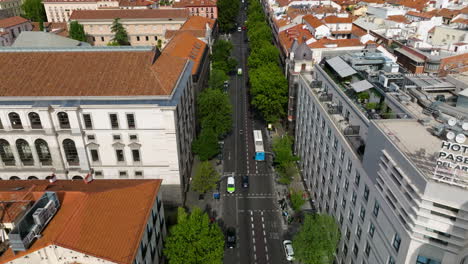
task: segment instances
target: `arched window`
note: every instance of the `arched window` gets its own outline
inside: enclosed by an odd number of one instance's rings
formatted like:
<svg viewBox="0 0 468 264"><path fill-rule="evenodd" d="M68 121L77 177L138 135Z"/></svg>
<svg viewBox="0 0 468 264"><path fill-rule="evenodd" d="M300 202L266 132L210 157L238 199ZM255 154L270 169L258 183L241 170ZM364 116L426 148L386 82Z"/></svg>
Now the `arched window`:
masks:
<svg viewBox="0 0 468 264"><path fill-rule="evenodd" d="M79 176L80 175L76 175L71 178L74 180L83 180L83 177Z"/></svg>
<svg viewBox="0 0 468 264"><path fill-rule="evenodd" d="M28 166L34 165L34 162L32 152L30 147L28 143L23 139L18 139L16 142L16 148L17 148L20 159L22 161L23 165Z"/></svg>
<svg viewBox="0 0 468 264"><path fill-rule="evenodd" d="M74 141L70 139L65 139L63 142L63 146L66 158L69 165L79 165L79 159L76 147Z"/></svg>
<svg viewBox="0 0 468 264"><path fill-rule="evenodd" d="M40 118L39 114L34 112L30 112L28 115L29 121L30 119L31 128L34 129L42 129L41 119Z"/></svg>
<svg viewBox="0 0 468 264"><path fill-rule="evenodd" d="M12 128L15 129L21 129L23 128L20 116L16 112L12 112L8 114Z"/></svg>
<svg viewBox="0 0 468 264"><path fill-rule="evenodd" d="M58 117L60 128L64 129L68 129L70 128L69 117L68 119L68 114L64 112L59 112L57 115Z"/></svg>
<svg viewBox="0 0 468 264"><path fill-rule="evenodd" d="M42 139L37 139L35 142L35 146L37 154L38 154L39 160L40 161L42 165L46 166L48 165L52 165L52 160L50 151L48 145L46 141Z"/></svg>
<svg viewBox="0 0 468 264"><path fill-rule="evenodd" d="M29 175L28 180L37 180L39 179L35 176L30 176Z"/></svg>
<svg viewBox="0 0 468 264"><path fill-rule="evenodd" d="M17 176L12 176L11 175L10 180L19 180L21 179Z"/></svg>
<svg viewBox="0 0 468 264"><path fill-rule="evenodd" d="M0 139L0 156L5 166L15 166L15 160L10 144L5 140L4 139Z"/></svg>

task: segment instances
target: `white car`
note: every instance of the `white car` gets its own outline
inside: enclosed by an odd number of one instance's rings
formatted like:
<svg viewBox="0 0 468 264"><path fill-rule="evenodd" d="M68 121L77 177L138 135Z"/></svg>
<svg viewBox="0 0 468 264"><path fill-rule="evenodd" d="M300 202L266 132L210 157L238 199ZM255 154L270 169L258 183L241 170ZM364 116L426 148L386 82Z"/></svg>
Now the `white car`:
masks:
<svg viewBox="0 0 468 264"><path fill-rule="evenodd" d="M241 32L242 30L242 28L240 27L238 27L238 32Z"/></svg>
<svg viewBox="0 0 468 264"><path fill-rule="evenodd" d="M235 191L235 181L234 177L231 176L227 178L227 192L230 193L234 193Z"/></svg>
<svg viewBox="0 0 468 264"><path fill-rule="evenodd" d="M286 256L286 259L289 261L293 261L294 259L294 253L292 245L292 242L289 240L284 240L283 243L284 248Z"/></svg>

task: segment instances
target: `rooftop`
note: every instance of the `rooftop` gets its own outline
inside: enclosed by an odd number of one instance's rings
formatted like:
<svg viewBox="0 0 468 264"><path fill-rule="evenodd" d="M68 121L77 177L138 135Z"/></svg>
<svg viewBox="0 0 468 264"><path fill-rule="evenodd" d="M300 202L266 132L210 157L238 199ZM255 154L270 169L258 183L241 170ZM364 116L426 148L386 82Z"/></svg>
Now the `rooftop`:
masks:
<svg viewBox="0 0 468 264"><path fill-rule="evenodd" d="M216 20L199 16L190 16L187 20L181 27L180 29L176 30L166 30L166 32L165 36L167 39L172 37L182 32L188 32L198 38L202 38L206 37L207 30L207 26L211 29L213 30L214 26L215 26Z"/></svg>
<svg viewBox="0 0 468 264"><path fill-rule="evenodd" d="M360 46L364 47L365 45L361 43L359 39L333 39L323 38L309 44L308 45L310 48L314 49L323 48L344 47L356 47Z"/></svg>
<svg viewBox="0 0 468 264"><path fill-rule="evenodd" d="M6 28L18 25L24 23L28 22L30 21L22 17L18 16L13 16L15 17L4 18L6 19L0 19L0 28Z"/></svg>
<svg viewBox="0 0 468 264"><path fill-rule="evenodd" d="M125 19L156 19L156 20L169 18L174 19L184 19L188 18L189 14L187 9L183 8L172 8L168 9L123 9L101 10L77 10L73 11L70 20L112 20L116 18Z"/></svg>
<svg viewBox="0 0 468 264"><path fill-rule="evenodd" d="M349 23L347 24L352 23L352 18L350 17L343 17L331 16L327 16L322 20L327 24L332 24Z"/></svg>
<svg viewBox="0 0 468 264"><path fill-rule="evenodd" d="M197 72L206 49L207 44L200 40L191 34L187 32L183 32L176 35L166 46L163 51L163 52L175 57L178 57L186 59L190 59L194 61L194 65L192 69L192 74L196 74Z"/></svg>
<svg viewBox="0 0 468 264"><path fill-rule="evenodd" d="M181 0L181 1L173 3L173 7L179 8L182 7L201 6L201 7L205 6L212 7L216 6L216 0Z"/></svg>
<svg viewBox="0 0 468 264"><path fill-rule="evenodd" d="M23 252L13 252L9 248L0 258L0 262L4 263L51 245L55 245L70 249L120 264L132 264L137 253L142 236L161 184L161 180L99 180L87 184L82 181L59 180L52 184L47 180L30 180L26 181L0 181L0 199L9 200L21 198L29 194L38 200L45 191L57 193L61 205L56 214L42 232L42 237L33 242L30 248Z"/></svg>
<svg viewBox="0 0 468 264"><path fill-rule="evenodd" d="M315 28L317 28L325 24L320 20L314 16L310 14L309 15L305 15L303 18L303 21L307 22L310 25Z"/></svg>
<svg viewBox="0 0 468 264"><path fill-rule="evenodd" d="M171 95L181 74L186 66L188 60L177 57L173 57L167 54L161 54L158 58L158 52L150 47L102 47L98 48L92 47L77 47L79 48L55 49L30 49L6 48L0 49L0 70L3 74L2 82L0 82L0 96L9 97L61 96L65 97L88 96L167 96Z"/></svg>
<svg viewBox="0 0 468 264"><path fill-rule="evenodd" d="M307 29L303 28L306 27L304 24L300 24L293 27L292 27L280 32L278 38L279 36L279 41L281 45L285 50L289 51L295 39L299 44L300 44L306 40L307 40L313 37L311 33Z"/></svg>
<svg viewBox="0 0 468 264"><path fill-rule="evenodd" d="M90 43L83 42L68 38L64 37L51 33L44 32L38 31L22 31L16 39L11 47L65 47L86 46L90 46Z"/></svg>

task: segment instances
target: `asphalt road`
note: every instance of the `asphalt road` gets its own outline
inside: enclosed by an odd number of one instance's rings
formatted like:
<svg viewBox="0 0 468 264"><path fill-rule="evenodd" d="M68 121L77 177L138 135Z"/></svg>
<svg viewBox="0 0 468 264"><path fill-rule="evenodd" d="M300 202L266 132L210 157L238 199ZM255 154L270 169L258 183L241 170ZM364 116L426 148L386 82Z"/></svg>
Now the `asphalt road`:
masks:
<svg viewBox="0 0 468 264"><path fill-rule="evenodd" d="M253 129L260 129L263 133L265 148L269 149L268 142L265 142L265 125L260 121L254 119L249 103L247 81L247 68L248 44L245 40L246 32L237 32L231 33L231 41L234 46L232 55L238 60L240 66L243 70L243 75L232 75L228 92L233 106L233 118L234 122L233 131L225 140L223 153L224 161L224 173L235 173L236 191L232 194L226 193L226 180L221 183L222 220L225 228L235 226L237 234L236 248L225 250L224 263L229 264L239 263L244 264L266 264L287 263L282 245L281 215L275 194L273 179L270 166L265 162L255 162L254 156ZM241 175L249 175L249 188L241 188ZM237 24L243 26L246 19L246 13L241 6L241 10Z"/></svg>

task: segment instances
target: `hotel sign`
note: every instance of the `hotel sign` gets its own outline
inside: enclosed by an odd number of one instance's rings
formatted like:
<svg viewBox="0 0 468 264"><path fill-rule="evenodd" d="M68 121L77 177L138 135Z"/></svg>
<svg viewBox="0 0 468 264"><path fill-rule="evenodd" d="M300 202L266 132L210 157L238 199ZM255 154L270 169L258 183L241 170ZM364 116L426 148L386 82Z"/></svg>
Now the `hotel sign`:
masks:
<svg viewBox="0 0 468 264"><path fill-rule="evenodd" d="M437 162L437 166L445 167L449 169L462 170L460 171L468 172L468 145L450 142L448 141L442 141L441 149L438 154Z"/></svg>

